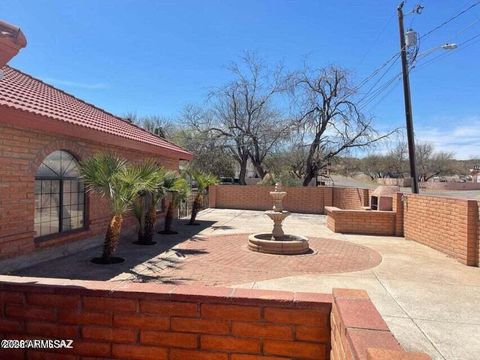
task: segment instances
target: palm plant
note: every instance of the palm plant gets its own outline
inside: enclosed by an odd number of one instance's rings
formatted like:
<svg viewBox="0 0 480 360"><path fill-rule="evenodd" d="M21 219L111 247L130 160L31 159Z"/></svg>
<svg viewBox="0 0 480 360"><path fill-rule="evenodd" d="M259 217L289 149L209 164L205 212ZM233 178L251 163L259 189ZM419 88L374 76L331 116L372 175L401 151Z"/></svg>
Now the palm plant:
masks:
<svg viewBox="0 0 480 360"><path fill-rule="evenodd" d="M156 179L155 183L156 183L155 189L148 194L148 199L149 203L147 212L145 213L144 230L144 238L142 244L155 244L154 240L153 242L154 229L157 218L157 208L160 201L166 196L167 192L165 185L165 180L173 176L171 172L167 171L163 168L159 167L155 172Z"/></svg>
<svg viewBox="0 0 480 360"><path fill-rule="evenodd" d="M112 154L97 154L81 163L80 169L87 191L95 192L108 201L111 211L112 216L108 225L105 236L102 256L91 260L96 263L107 264L122 262L125 259L113 256L119 241L124 214L131 208L134 200L141 191L151 191L155 188L153 182L142 173L137 166L130 165L124 160Z"/></svg>
<svg viewBox="0 0 480 360"><path fill-rule="evenodd" d="M165 234L175 234L179 233L172 229L172 226L174 218L174 210L178 208L179 204L187 198L189 194L189 188L188 184L185 179L177 174L173 173L169 173L165 178L164 182L164 186L165 190L170 194L170 199L165 217L164 229L158 233Z"/></svg>
<svg viewBox="0 0 480 360"><path fill-rule="evenodd" d="M191 217L188 225L199 225L195 223L196 217L199 211L202 209L204 197L209 186L213 185L218 184L219 181L217 177L200 171L190 171L189 174L192 180L196 182L197 187L197 191L192 207Z"/></svg>

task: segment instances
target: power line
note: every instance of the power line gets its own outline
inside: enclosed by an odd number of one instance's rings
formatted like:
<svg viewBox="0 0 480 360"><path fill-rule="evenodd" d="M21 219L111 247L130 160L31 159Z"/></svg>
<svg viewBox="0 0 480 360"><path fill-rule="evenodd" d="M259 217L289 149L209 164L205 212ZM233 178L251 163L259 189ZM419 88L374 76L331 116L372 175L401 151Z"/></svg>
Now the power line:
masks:
<svg viewBox="0 0 480 360"><path fill-rule="evenodd" d="M459 47L456 50L447 52L448 53L443 53L438 55L433 58L420 63L420 64L414 66L414 69L424 68L426 66L436 61L441 58L451 55L472 45L477 42L469 43L476 39L480 39L480 33L458 44Z"/></svg>
<svg viewBox="0 0 480 360"><path fill-rule="evenodd" d="M376 37L374 41L373 40L373 45L368 47L367 50L362 57L359 63L359 65L363 64L364 61L367 56L368 55L369 55L371 51L378 43L378 42L383 34L384 34L389 24L392 20L394 16L394 13L392 13L385 23L380 32L378 32Z"/></svg>
<svg viewBox="0 0 480 360"><path fill-rule="evenodd" d="M476 6L480 4L480 1L477 1L471 5L457 14L448 19L442 23L438 25L420 37L419 39L422 39L428 36L432 33L436 31L449 23L462 15L469 11Z"/></svg>
<svg viewBox="0 0 480 360"><path fill-rule="evenodd" d="M375 90L375 92L371 94L364 104L361 105L359 109L360 110L364 109L376 99L378 98L378 96L388 90L392 85L396 85L398 84L397 80L399 80L401 75L401 72L395 75L395 76L391 78ZM383 96L375 106L389 94L393 89L391 89L388 93Z"/></svg>
<svg viewBox="0 0 480 360"><path fill-rule="evenodd" d="M399 54L396 54L394 58L394 60L381 76L377 80L370 88L365 94L358 102L359 103L363 102L365 99L369 97L371 93L382 79L388 74L397 61L400 56Z"/></svg>

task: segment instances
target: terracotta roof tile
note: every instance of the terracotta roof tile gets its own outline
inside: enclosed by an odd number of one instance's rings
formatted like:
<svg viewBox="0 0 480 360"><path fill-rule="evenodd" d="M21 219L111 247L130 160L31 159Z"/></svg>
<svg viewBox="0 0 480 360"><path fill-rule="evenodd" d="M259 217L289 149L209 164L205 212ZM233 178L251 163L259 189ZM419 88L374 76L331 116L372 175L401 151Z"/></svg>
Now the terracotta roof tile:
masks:
<svg viewBox="0 0 480 360"><path fill-rule="evenodd" d="M128 139L167 149L187 155L191 154L180 147L157 136L135 125L129 123L116 116L83 101L35 78L9 66L3 66L4 77L0 82L0 106L6 106L44 116L76 125L81 126Z"/></svg>

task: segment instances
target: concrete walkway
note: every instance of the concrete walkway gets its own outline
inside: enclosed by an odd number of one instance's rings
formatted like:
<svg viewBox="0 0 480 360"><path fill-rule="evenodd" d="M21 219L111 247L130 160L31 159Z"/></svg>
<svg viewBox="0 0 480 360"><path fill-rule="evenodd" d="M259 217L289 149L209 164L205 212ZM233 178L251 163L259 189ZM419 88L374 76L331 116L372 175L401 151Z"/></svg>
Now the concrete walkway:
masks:
<svg viewBox="0 0 480 360"><path fill-rule="evenodd" d="M325 216L297 214L286 220L284 229L288 232L317 237L345 240L372 248L381 254L383 259L381 264L371 269L355 272L336 274L314 274L286 277L237 285L238 287L249 288L301 291L329 292L336 287L365 289L370 296L392 331L403 346L408 350L428 352L434 359L480 360L480 269L463 265L441 253L420 244L402 238L335 234L325 227ZM200 218L216 222L214 226L204 232L214 234L237 232L243 233L269 229L269 220L260 212L216 209L205 211Z"/></svg>
<svg viewBox="0 0 480 360"><path fill-rule="evenodd" d="M110 266L94 265L88 261L93 256L98 255L100 248L93 248L15 272L16 275L121 281L139 281L146 282L215 284L235 287L331 293L332 288L353 288L366 290L396 337L407 350L428 352L435 359L451 359L474 360L480 359L480 269L465 266L441 253L412 241L408 241L402 238L335 234L325 227L325 216L315 215L292 214L285 222L285 232L313 237L312 246L321 252L321 239L338 240L329 243L347 244L343 246L332 245L338 255L343 251L351 257L355 248L362 249L361 254L370 258L381 255L381 261L365 261L360 264L362 271L346 272L334 272L335 267L316 266L311 260L325 261L326 256L309 255L279 260L272 255L249 253L243 244L243 238L235 235L271 230L271 221L260 211L207 209L199 214L200 226L179 225L180 234L170 237L156 235L157 244L153 246L140 246L132 244L132 237L123 238L117 253L127 259L126 263ZM251 256L271 256L262 266L257 263L251 264ZM223 263L230 248L236 251L227 263ZM217 235L227 235L223 244ZM242 248L234 247L240 242ZM283 271L272 271L281 267ZM346 259L351 266L351 259Z"/></svg>

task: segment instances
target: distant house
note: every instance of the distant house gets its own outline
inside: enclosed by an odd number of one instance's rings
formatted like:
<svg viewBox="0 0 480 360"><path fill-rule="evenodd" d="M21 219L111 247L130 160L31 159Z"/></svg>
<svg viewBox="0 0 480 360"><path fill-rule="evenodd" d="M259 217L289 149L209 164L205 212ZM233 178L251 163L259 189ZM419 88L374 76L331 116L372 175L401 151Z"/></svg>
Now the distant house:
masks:
<svg viewBox="0 0 480 360"><path fill-rule="evenodd" d="M113 152L129 160L151 158L169 169L178 169L180 160L189 160L192 156L189 152L93 105L87 103L5 64L26 45L26 39L20 29L0 21L0 67L3 73L0 82L0 258L21 254L45 247L91 237L103 233L108 217L109 210L105 202L94 195L86 194L79 173L78 162L97 152ZM131 219L126 222L126 226L134 224Z"/></svg>

